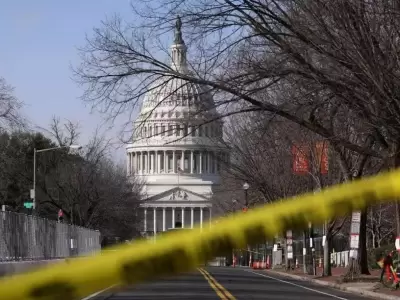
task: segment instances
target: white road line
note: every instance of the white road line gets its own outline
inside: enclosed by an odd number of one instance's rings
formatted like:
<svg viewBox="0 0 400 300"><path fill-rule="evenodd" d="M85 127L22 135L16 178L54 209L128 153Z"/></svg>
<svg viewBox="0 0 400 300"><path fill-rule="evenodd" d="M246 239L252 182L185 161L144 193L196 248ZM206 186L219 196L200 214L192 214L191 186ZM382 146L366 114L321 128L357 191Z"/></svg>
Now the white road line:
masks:
<svg viewBox="0 0 400 300"><path fill-rule="evenodd" d="M333 298L343 300L348 300L350 299L341 297L331 294L314 289L310 288L297 284L287 281L273 277L255 272L247 270L244 271L248 272L264 277L277 281L291 285L307 290L317 293L332 297Z"/></svg>
<svg viewBox="0 0 400 300"><path fill-rule="evenodd" d="M97 292L86 297L80 300L89 300L101 294L102 293L107 291L116 286L117 285L113 285L107 288Z"/></svg>

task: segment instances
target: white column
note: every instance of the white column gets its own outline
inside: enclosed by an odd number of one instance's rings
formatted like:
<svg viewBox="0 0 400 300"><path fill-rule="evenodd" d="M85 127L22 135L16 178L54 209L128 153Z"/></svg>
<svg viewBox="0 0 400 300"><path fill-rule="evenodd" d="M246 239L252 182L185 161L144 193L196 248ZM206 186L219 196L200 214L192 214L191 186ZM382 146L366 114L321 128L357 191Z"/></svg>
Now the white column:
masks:
<svg viewBox="0 0 400 300"><path fill-rule="evenodd" d="M193 230L194 224L194 209L192 206L191 211L191 227Z"/></svg>
<svg viewBox="0 0 400 300"><path fill-rule="evenodd" d="M164 173L167 173L167 159L166 150L164 150Z"/></svg>
<svg viewBox="0 0 400 300"><path fill-rule="evenodd" d="M157 227L156 220L156 208L153 208L153 227L154 235L156 235L157 228L156 225Z"/></svg>
<svg viewBox="0 0 400 300"><path fill-rule="evenodd" d="M147 173L147 158L146 151L142 151L143 161L143 172L144 174Z"/></svg>
<svg viewBox="0 0 400 300"><path fill-rule="evenodd" d="M144 211L144 231L147 232L147 209L145 206Z"/></svg>
<svg viewBox="0 0 400 300"><path fill-rule="evenodd" d="M173 164L173 173L177 173L176 166L176 152L177 151L173 150L173 160L172 158Z"/></svg>
<svg viewBox="0 0 400 300"><path fill-rule="evenodd" d="M130 155L130 174L134 173L135 172L134 165L134 161L135 157L134 154L136 153L131 152Z"/></svg>
<svg viewBox="0 0 400 300"><path fill-rule="evenodd" d="M147 151L146 160L146 173L150 173L150 151Z"/></svg>
<svg viewBox="0 0 400 300"><path fill-rule="evenodd" d="M204 227L203 226L203 207L200 207L200 228Z"/></svg>
<svg viewBox="0 0 400 300"><path fill-rule="evenodd" d="M175 228L175 207L173 207L172 210L172 228Z"/></svg>
<svg viewBox="0 0 400 300"><path fill-rule="evenodd" d="M182 224L182 228L184 228L184 216L185 208L182 208L182 221L181 219Z"/></svg>
<svg viewBox="0 0 400 300"><path fill-rule="evenodd" d="M194 157L194 152L195 151L191 150L190 163L190 173L193 174Z"/></svg>
<svg viewBox="0 0 400 300"><path fill-rule="evenodd" d="M209 207L209 224L211 228L212 222L212 209L213 208Z"/></svg>
<svg viewBox="0 0 400 300"><path fill-rule="evenodd" d="M199 153L199 173L202 174L202 161L203 153L201 150Z"/></svg>
<svg viewBox="0 0 400 300"><path fill-rule="evenodd" d="M207 173L211 173L211 154L208 150L207 155Z"/></svg>
<svg viewBox="0 0 400 300"><path fill-rule="evenodd" d="M143 151L140 151L140 171L143 175Z"/></svg>
<svg viewBox="0 0 400 300"><path fill-rule="evenodd" d="M156 173L156 152L153 152L151 156L152 156L152 173Z"/></svg>
<svg viewBox="0 0 400 300"><path fill-rule="evenodd" d="M148 159L149 163L148 172L151 173L153 172L151 171L154 171L152 164L153 165L152 153L150 152L148 152L148 157L149 155Z"/></svg>
<svg viewBox="0 0 400 300"><path fill-rule="evenodd" d="M136 154L135 162L136 166L136 173L138 173L139 175L140 171L140 162L139 157L139 153L138 151L134 154Z"/></svg>
<svg viewBox="0 0 400 300"><path fill-rule="evenodd" d="M156 173L156 152L154 152L151 154L152 162L152 172L153 174Z"/></svg>
<svg viewBox="0 0 400 300"><path fill-rule="evenodd" d="M159 154L157 150L157 171L159 173L161 173L161 154L160 152Z"/></svg>
<svg viewBox="0 0 400 300"><path fill-rule="evenodd" d="M218 153L216 152L214 152L214 173L217 174L218 158Z"/></svg>
<svg viewBox="0 0 400 300"><path fill-rule="evenodd" d="M131 155L131 173L136 173L136 159L137 157L136 152L132 152Z"/></svg>
<svg viewBox="0 0 400 300"><path fill-rule="evenodd" d="M166 231L166 208L163 208L163 231Z"/></svg>
<svg viewBox="0 0 400 300"><path fill-rule="evenodd" d="M185 153L183 149L182 152L181 156L182 154L181 159L181 169L183 173L184 170L184 155Z"/></svg>
<svg viewBox="0 0 400 300"><path fill-rule="evenodd" d="M128 176L132 173L130 173L131 167L130 169L131 158L130 153L127 153L127 158L126 156L127 162L126 166L127 170L127 174Z"/></svg>

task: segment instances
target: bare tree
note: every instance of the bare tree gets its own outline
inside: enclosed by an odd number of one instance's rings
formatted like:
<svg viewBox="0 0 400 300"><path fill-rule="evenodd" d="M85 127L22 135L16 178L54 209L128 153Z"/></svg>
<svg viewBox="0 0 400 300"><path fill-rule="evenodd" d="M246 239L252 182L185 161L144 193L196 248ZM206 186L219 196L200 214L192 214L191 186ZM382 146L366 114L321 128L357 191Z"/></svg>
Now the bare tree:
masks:
<svg viewBox="0 0 400 300"><path fill-rule="evenodd" d="M134 111L142 99L144 94L157 86L157 82L166 82L172 78L179 78L207 86L215 96L217 106L222 112L221 117L249 111L259 111L284 118L305 128L329 141L341 171L343 180L352 180L382 169L399 166L399 143L398 50L399 37L398 26L400 8L395 1L387 0L377 3L355 0L337 0L334 5L325 0L258 1L223 0L219 1L203 0L199 2L172 0L165 5L159 5L158 1L148 1L149 8L139 12L133 9L133 13L144 22L126 24L118 17L103 23L88 40L86 47L82 49L82 65L75 70L78 81L87 87L83 98L113 118L125 110ZM190 37L186 44L197 50L192 53L192 73L180 72L156 57L163 48L155 49L160 43L160 35L171 29L177 12L182 15L183 26ZM366 229L366 211L361 216L361 273L368 273L365 248ZM367 169L367 165L380 166Z"/></svg>
<svg viewBox="0 0 400 300"><path fill-rule="evenodd" d="M103 236L111 235L129 239L138 234L138 226L141 220L137 213L140 196L141 184L134 179L127 178L125 170L111 160L111 150L109 141L97 132L79 153L69 152L60 152L54 164L42 171L43 175L38 182L43 192L42 200L40 204L49 210L55 212L60 209L64 212L64 220L74 224L100 230ZM62 146L76 143L79 135L78 126L68 121L61 123L58 118L53 118L50 128L47 132Z"/></svg>
<svg viewBox="0 0 400 300"><path fill-rule="evenodd" d="M21 114L20 110L22 107L22 103L15 97L14 92L14 88L7 83L4 78L0 77L0 130L5 130L16 129L20 128L25 125L25 121Z"/></svg>
<svg viewBox="0 0 400 300"><path fill-rule="evenodd" d="M370 208L368 212L367 227L367 232L369 239L369 244L371 248L378 248L385 244L394 242L393 238L396 233L396 229L392 226L395 222L395 206L392 204L381 204Z"/></svg>

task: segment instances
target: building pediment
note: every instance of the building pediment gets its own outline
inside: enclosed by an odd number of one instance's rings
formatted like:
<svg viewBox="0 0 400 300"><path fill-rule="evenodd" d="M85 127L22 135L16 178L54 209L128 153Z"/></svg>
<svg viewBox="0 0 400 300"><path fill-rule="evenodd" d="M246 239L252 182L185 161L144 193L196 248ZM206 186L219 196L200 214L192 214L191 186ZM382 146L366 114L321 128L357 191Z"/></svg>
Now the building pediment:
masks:
<svg viewBox="0 0 400 300"><path fill-rule="evenodd" d="M176 188L171 189L159 194L150 197L145 200L147 202L158 202L179 201L209 201L209 200L206 196L198 194L188 190L182 188L174 187Z"/></svg>

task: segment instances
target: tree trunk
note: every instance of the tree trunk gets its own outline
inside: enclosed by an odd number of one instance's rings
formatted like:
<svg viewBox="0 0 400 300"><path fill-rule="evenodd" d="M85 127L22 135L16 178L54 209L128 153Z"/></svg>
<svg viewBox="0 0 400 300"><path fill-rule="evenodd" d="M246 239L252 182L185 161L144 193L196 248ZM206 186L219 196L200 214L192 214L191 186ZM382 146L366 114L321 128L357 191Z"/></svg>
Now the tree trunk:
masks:
<svg viewBox="0 0 400 300"><path fill-rule="evenodd" d="M361 213L360 224L359 245L359 253L360 257L359 261L360 265L360 270L361 274L367 275L371 275L370 274L368 266L367 246L366 242L367 228L367 209L364 209Z"/></svg>
<svg viewBox="0 0 400 300"><path fill-rule="evenodd" d="M331 261L330 257L331 255L333 242L333 238L330 231L326 232L326 238L324 248L324 263L323 276L332 276L331 267Z"/></svg>
<svg viewBox="0 0 400 300"><path fill-rule="evenodd" d="M372 232L372 247L375 248L376 248L376 241L374 232Z"/></svg>
<svg viewBox="0 0 400 300"><path fill-rule="evenodd" d="M345 280L353 280L361 274L370 275L368 267L367 247L366 243L367 225L367 208L361 211L360 221L359 240L359 245L357 259L350 259L348 270L345 276Z"/></svg>

